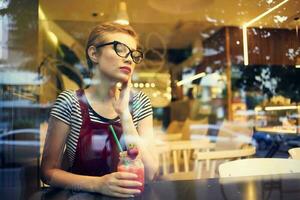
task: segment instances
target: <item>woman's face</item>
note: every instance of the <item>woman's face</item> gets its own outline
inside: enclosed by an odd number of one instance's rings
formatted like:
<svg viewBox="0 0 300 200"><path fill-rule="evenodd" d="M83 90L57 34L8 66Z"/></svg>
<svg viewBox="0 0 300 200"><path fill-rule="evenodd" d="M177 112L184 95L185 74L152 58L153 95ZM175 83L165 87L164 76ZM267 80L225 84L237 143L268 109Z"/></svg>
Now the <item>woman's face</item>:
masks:
<svg viewBox="0 0 300 200"><path fill-rule="evenodd" d="M130 55L125 58L121 57L115 52L113 43L110 45L104 46L99 49L101 52L98 57L98 69L100 70L100 74L105 76L110 79L114 81L127 82L131 76L133 72L135 65ZM117 41L126 45L131 49L129 50L136 50L137 46L137 41L131 36L127 34L123 33L114 33L106 35L106 39L107 43L115 41Z"/></svg>

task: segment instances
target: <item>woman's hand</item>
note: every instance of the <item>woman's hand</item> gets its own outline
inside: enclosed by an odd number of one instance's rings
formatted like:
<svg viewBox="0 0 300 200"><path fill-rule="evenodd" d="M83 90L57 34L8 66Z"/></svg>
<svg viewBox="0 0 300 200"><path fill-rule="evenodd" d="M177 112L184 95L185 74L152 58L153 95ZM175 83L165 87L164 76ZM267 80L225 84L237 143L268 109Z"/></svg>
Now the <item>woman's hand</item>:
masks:
<svg viewBox="0 0 300 200"><path fill-rule="evenodd" d="M115 110L118 114L120 116L124 114L125 113L131 113L129 112L129 108L130 90L131 78L130 78L127 83L122 83L121 89L120 91L117 87L115 94L115 99L113 102L113 106Z"/></svg>
<svg viewBox="0 0 300 200"><path fill-rule="evenodd" d="M98 178L96 179L101 181L100 186L96 186L98 185L96 182L95 191L95 192L99 192L106 195L110 196L119 197L126 197L124 198L134 197L134 195L139 194L142 192L138 189L134 189L132 188L140 186L143 184L135 180L137 177L137 175L133 173L121 172L113 172L115 173L108 174L101 177L101 179Z"/></svg>

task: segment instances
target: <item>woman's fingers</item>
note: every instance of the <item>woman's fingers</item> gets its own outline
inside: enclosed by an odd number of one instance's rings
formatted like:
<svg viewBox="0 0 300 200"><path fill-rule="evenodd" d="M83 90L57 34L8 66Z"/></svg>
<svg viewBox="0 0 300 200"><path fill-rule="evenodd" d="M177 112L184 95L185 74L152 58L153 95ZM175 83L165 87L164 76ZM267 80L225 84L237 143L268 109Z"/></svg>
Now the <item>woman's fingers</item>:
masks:
<svg viewBox="0 0 300 200"><path fill-rule="evenodd" d="M104 176L104 181L102 186L99 191L104 194L117 197L126 197L124 198L135 197L133 196L141 193L141 191L136 188L140 186L143 184L133 179L137 179L137 175L133 173L123 172L116 172Z"/></svg>
<svg viewBox="0 0 300 200"><path fill-rule="evenodd" d="M117 179L134 179L138 177L136 174L127 172L115 172L114 174Z"/></svg>
<svg viewBox="0 0 300 200"><path fill-rule="evenodd" d="M124 180L119 180L117 183L118 186L127 187L133 187L142 186L142 183L138 182L139 181Z"/></svg>
<svg viewBox="0 0 300 200"><path fill-rule="evenodd" d="M120 89L125 89L125 88L130 86L131 82L131 76L130 76L127 82L122 83L122 88Z"/></svg>
<svg viewBox="0 0 300 200"><path fill-rule="evenodd" d="M123 194L115 192L113 192L109 195L116 197L129 198L134 197L134 195L130 194Z"/></svg>
<svg viewBox="0 0 300 200"><path fill-rule="evenodd" d="M121 194L130 194L132 195L141 193L141 191L137 189L130 188L126 188L117 186L111 186L112 193L113 192Z"/></svg>

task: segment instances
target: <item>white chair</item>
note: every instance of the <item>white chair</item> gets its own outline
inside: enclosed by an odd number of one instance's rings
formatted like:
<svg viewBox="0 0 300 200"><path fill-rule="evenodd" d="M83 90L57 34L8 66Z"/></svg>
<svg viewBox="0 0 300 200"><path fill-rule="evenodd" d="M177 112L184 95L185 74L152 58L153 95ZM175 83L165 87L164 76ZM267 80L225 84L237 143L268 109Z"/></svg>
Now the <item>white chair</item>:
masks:
<svg viewBox="0 0 300 200"><path fill-rule="evenodd" d="M197 173L196 176L199 178L203 177L206 178L213 178L218 176L217 166L225 162L238 159L245 158L249 157L255 154L256 150L255 147L251 146L246 146L245 148L241 149L226 150L203 152L196 152L194 155L195 168Z"/></svg>
<svg viewBox="0 0 300 200"><path fill-rule="evenodd" d="M273 175L279 174L296 173L300 173L300 161L298 160L278 158L254 158L250 159L247 159L237 160L221 164L219 167L219 171L220 177L235 177L250 176Z"/></svg>
<svg viewBox="0 0 300 200"><path fill-rule="evenodd" d="M300 147L296 147L298 148L293 148L288 150L288 152L291 158L294 159L300 160Z"/></svg>
<svg viewBox="0 0 300 200"><path fill-rule="evenodd" d="M186 140L166 142L157 144L156 148L159 155L160 167L162 170L160 173L160 179L175 180L192 179L196 178L195 175L195 169L189 165L193 162L191 154L193 150L195 152L202 151L206 151L216 146L214 144L210 143L208 139L203 140Z"/></svg>

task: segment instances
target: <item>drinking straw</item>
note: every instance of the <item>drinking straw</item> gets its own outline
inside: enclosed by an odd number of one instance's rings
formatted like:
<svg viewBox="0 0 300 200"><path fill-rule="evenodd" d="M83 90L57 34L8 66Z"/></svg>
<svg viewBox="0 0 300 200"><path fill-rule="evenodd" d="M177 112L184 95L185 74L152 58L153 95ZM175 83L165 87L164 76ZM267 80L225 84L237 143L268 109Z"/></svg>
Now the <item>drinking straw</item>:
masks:
<svg viewBox="0 0 300 200"><path fill-rule="evenodd" d="M120 152L122 152L123 151L120 143L118 139L116 134L112 125L109 125L109 127L111 131L113 134L114 139L118 147Z"/></svg>

